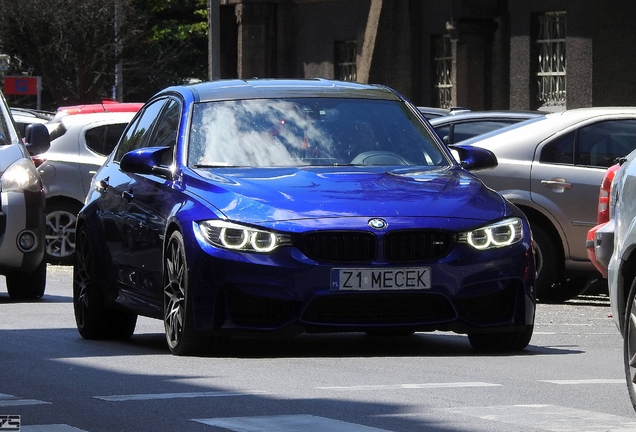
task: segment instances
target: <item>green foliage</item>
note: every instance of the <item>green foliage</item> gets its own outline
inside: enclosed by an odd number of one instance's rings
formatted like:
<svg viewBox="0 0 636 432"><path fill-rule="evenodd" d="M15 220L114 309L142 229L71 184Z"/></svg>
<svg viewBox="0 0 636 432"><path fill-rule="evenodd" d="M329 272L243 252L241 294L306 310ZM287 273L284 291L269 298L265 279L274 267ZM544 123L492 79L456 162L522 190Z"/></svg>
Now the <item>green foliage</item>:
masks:
<svg viewBox="0 0 636 432"><path fill-rule="evenodd" d="M124 101L143 101L160 89L192 78L205 79L207 75L207 0L0 0L0 52L11 56L10 70L5 74L24 74L43 77L43 101L54 106L96 102L112 96L115 79L115 65L121 62L123 70Z"/></svg>

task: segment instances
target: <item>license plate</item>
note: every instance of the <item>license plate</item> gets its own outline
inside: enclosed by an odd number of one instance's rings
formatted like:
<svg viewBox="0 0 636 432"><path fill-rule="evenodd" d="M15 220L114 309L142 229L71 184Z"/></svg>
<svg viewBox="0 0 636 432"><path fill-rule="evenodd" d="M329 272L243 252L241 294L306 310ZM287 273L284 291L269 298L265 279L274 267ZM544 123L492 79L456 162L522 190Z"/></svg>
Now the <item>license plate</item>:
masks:
<svg viewBox="0 0 636 432"><path fill-rule="evenodd" d="M378 268L374 269L364 268L340 268L332 269L331 278L331 290L398 290L431 289L431 271L430 267L408 267L406 268Z"/></svg>

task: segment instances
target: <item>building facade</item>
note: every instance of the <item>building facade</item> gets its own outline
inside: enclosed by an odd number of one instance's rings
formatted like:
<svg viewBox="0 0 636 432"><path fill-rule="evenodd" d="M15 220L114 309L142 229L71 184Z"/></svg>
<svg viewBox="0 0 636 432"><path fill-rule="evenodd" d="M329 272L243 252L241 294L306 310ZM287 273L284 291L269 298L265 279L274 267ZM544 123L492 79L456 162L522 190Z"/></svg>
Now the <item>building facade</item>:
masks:
<svg viewBox="0 0 636 432"><path fill-rule="evenodd" d="M632 0L613 0L606 2L586 0L220 0L221 78L281 77L300 78L318 77L384 84L394 88L419 105L447 107L462 106L472 109L539 109L551 111L590 106L636 105L636 84L631 72L636 64L636 32L631 31L632 17L636 15L636 2Z"/></svg>

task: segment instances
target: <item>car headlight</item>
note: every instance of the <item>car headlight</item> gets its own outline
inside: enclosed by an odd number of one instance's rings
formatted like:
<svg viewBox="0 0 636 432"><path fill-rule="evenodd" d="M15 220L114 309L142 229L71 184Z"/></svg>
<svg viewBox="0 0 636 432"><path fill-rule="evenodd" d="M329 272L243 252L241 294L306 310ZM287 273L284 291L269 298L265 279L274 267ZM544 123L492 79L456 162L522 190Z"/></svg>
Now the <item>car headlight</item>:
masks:
<svg viewBox="0 0 636 432"><path fill-rule="evenodd" d="M224 221L212 220L199 223L201 230L207 241L216 246L233 250L264 253L272 251L278 247L291 244L291 238L289 235L258 229Z"/></svg>
<svg viewBox="0 0 636 432"><path fill-rule="evenodd" d="M479 250L485 250L507 246L519 242L523 237L523 226L521 218L511 218L477 229L468 232L460 233L459 238L459 242L466 243Z"/></svg>
<svg viewBox="0 0 636 432"><path fill-rule="evenodd" d="M24 190L37 191L41 189L40 184L39 177L32 161L24 158L18 160L7 168L0 179L0 184L3 192Z"/></svg>

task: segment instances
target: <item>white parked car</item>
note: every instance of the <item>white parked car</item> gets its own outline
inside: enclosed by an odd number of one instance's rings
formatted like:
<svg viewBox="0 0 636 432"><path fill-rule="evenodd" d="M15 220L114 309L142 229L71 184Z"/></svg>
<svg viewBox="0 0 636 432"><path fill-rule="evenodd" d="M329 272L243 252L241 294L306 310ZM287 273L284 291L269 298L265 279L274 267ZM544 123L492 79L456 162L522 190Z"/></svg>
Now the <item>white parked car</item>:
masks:
<svg viewBox="0 0 636 432"><path fill-rule="evenodd" d="M588 231L597 224L599 187L608 167L615 164L617 158L624 157L636 148L636 106L575 109L548 114L460 142L464 145L473 145L490 150L497 156L498 164L496 168L475 172L486 184L501 193L525 213L531 223L535 245L538 275L537 282L537 298L544 302L560 302L576 296L587 287L587 282L602 277L588 258L586 243Z"/></svg>
<svg viewBox="0 0 636 432"><path fill-rule="evenodd" d="M613 320L623 337L623 346L625 373L629 396L636 411L636 306L635 302L636 292L636 152L632 152L623 162L616 174L612 183L610 195L610 221L596 231L594 240L596 257L601 264L607 266L609 295Z"/></svg>
<svg viewBox="0 0 636 432"><path fill-rule="evenodd" d="M30 156L46 151L50 144L48 131L43 124L35 124L28 126L23 140L12 117L4 96L0 92L0 273L6 277L7 292L12 299L32 300L40 298L44 294L46 282L46 263L43 259L44 255L44 195L41 180Z"/></svg>
<svg viewBox="0 0 636 432"><path fill-rule="evenodd" d="M34 158L43 182L46 199L46 261L55 264L70 264L74 260L75 246L75 227L76 215L83 204L91 183L92 177L116 145L125 127L136 113L132 112L105 112L85 114L72 114L63 116L48 125L52 141L49 151Z"/></svg>

